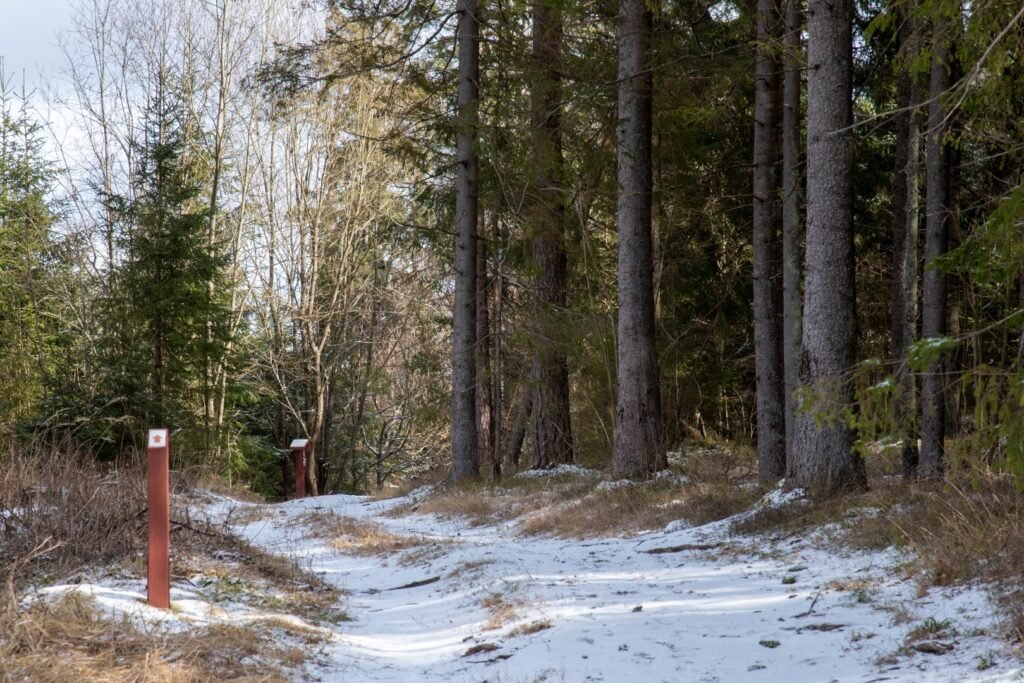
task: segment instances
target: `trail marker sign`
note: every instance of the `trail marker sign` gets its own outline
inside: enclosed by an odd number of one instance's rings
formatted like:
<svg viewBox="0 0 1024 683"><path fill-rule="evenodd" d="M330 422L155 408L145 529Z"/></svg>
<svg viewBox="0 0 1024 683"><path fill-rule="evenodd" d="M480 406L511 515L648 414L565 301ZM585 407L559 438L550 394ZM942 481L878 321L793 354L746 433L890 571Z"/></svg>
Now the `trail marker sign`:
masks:
<svg viewBox="0 0 1024 683"><path fill-rule="evenodd" d="M295 453L295 492L296 498L301 498L305 497L306 461L306 455L308 447L308 439L297 438L291 442L290 449Z"/></svg>
<svg viewBox="0 0 1024 683"><path fill-rule="evenodd" d="M149 429L147 442L148 543L147 564L147 591L149 604L155 607L166 609L170 607L169 594L170 501L169 492L169 434L167 429Z"/></svg>

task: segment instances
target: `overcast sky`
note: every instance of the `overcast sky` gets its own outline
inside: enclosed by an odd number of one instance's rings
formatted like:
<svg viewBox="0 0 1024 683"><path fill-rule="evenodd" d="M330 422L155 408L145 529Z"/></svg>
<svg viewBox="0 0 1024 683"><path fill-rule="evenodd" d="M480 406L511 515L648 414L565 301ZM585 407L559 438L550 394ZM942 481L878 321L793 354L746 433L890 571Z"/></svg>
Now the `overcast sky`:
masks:
<svg viewBox="0 0 1024 683"><path fill-rule="evenodd" d="M19 83L24 70L27 85L31 89L38 85L40 74L49 77L55 77L62 68L63 56L57 44L57 33L70 27L71 0L0 0L0 56L4 56L5 72Z"/></svg>

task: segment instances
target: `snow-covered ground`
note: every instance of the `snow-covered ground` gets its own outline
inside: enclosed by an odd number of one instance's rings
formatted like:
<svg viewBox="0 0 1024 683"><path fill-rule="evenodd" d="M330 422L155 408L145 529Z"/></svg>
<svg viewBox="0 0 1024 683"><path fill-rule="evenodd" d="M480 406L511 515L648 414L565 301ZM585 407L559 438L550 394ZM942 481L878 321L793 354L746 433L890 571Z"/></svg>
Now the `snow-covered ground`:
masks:
<svg viewBox="0 0 1024 683"><path fill-rule="evenodd" d="M521 536L514 521L482 527L425 514L387 515L411 502L408 496L381 502L358 496L326 496L265 507L219 499L206 512L234 524L235 531L263 549L291 556L347 593L345 607L353 621L318 627L330 630L306 675L312 680L348 682L367 681L611 682L768 681L776 682L987 681L1024 680L1024 670L998 636L997 619L981 587L934 589L922 597L900 567L904 559L894 552L847 553L801 537L739 537L729 534L730 519L695 528L673 523L667 529L628 538L579 541ZM416 537L418 544L385 556L349 554L310 532L308 517L325 512L376 523L395 535ZM195 593L183 590L174 601L180 621L218 618L191 601ZM101 603L111 610L133 603L136 616L149 609L122 597ZM908 649L908 634L917 629L921 649L948 652L936 654ZM109 587L76 588L118 598ZM778 504L778 495L763 504Z"/></svg>

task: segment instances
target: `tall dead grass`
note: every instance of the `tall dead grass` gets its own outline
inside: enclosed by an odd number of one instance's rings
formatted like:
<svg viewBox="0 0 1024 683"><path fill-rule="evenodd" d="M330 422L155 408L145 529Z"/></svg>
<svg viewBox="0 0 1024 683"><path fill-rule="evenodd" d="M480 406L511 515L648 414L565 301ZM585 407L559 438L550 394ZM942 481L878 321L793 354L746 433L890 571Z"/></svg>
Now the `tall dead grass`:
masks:
<svg viewBox="0 0 1024 683"><path fill-rule="evenodd" d="M1024 574L1024 498L1008 476L991 472L981 475L975 471L971 477L952 475L939 482L921 482L909 485L892 476L874 481L870 491L824 500L799 503L759 511L734 525L733 530L740 533L762 533L809 534L830 523L836 532L828 535L826 542L853 548L873 550L894 547L909 550L906 572L916 581L922 595L934 586L946 586L978 580L987 583L995 603L1006 618L1008 630L1018 642L1024 643Z"/></svg>
<svg viewBox="0 0 1024 683"><path fill-rule="evenodd" d="M88 597L73 593L52 604L38 602L15 616L9 610L0 614L0 625L6 636L0 640L0 681L30 681L42 683L64 683L71 681L134 683L206 683L210 681L263 681L276 683L288 680L275 661L283 660L293 664L302 664L302 652L286 646L275 645L272 632L226 625L217 625L186 633L146 632L126 620L117 620L102 615Z"/></svg>
<svg viewBox="0 0 1024 683"><path fill-rule="evenodd" d="M670 523L684 520L696 526L724 518L748 508L760 495L759 489L710 483L689 483L682 486L670 480L650 482L623 483L610 487L598 487L584 495L533 512L525 516L520 525L522 532L531 535L550 535L565 538L605 537L635 534L663 528Z"/></svg>
<svg viewBox="0 0 1024 683"><path fill-rule="evenodd" d="M24 583L34 574L45 573L52 576L72 574L87 565L123 559L142 549L145 541L144 513L146 509L144 473L132 467L101 470L90 454L73 450L49 451L39 449L26 452L10 451L0 457L0 567L13 575L14 584Z"/></svg>
<svg viewBox="0 0 1024 683"><path fill-rule="evenodd" d="M315 537L327 539L332 548L363 555L385 555L422 545L424 541L413 536L393 534L378 524L345 516L329 511L316 511L307 515L304 522L310 529Z"/></svg>
<svg viewBox="0 0 1024 683"><path fill-rule="evenodd" d="M117 564L142 576L146 529L145 473L137 467L100 468L90 454L72 451L44 452L40 449L0 455L0 574L5 588L0 598L0 681L64 682L77 680L130 682L193 683L212 681L286 681L285 668L302 665L305 656L300 648L281 644L281 630L295 630L270 619L242 626L222 624L175 633L141 627L99 613L92 600L74 592L51 604L39 599L23 604L19 598L27 585L72 579L76 574ZM191 516L187 505L177 495L172 508L172 576L223 571L235 579L249 577L270 587L258 595L266 612L302 615L315 620L346 618L336 607L340 594L291 560L266 553L224 530ZM320 637L313 630L288 639ZM175 488L188 488L188 482L178 479Z"/></svg>
<svg viewBox="0 0 1024 683"><path fill-rule="evenodd" d="M660 529L671 522L685 520L693 524L702 524L724 518L746 509L763 493L756 485L755 456L748 450L690 443L676 459L673 471L658 479L644 482L610 482L604 477L567 474L531 477L514 477L490 484L478 483L456 486L437 486L429 496L394 512L400 514L416 512L463 519L476 526L515 521L521 532L530 535L549 535L567 538L606 537Z"/></svg>
<svg viewBox="0 0 1024 683"><path fill-rule="evenodd" d="M520 519L532 512L580 498L590 492L600 479L563 476L506 479L496 483L474 482L466 484L437 486L428 497L408 506L395 509L392 514L399 515L414 512L437 515L444 518L465 520L472 526L482 526Z"/></svg>

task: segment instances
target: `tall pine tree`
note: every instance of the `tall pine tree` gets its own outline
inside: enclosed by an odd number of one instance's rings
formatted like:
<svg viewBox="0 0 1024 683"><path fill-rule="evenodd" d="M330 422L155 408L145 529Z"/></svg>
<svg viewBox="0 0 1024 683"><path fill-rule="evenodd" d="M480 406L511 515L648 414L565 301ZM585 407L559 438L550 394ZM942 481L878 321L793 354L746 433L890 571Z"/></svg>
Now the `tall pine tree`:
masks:
<svg viewBox="0 0 1024 683"><path fill-rule="evenodd" d="M132 198L110 197L121 223L120 244L125 258L115 272L110 324L115 352L122 356L123 368L117 388L126 414L143 421L143 426L202 427L204 370L226 353L228 308L225 302L224 269L227 262L220 246L209 242L208 166L199 153L197 124L186 117L181 97L165 79L159 79L146 111L144 132L136 150L138 162Z"/></svg>

